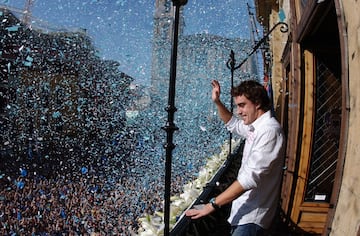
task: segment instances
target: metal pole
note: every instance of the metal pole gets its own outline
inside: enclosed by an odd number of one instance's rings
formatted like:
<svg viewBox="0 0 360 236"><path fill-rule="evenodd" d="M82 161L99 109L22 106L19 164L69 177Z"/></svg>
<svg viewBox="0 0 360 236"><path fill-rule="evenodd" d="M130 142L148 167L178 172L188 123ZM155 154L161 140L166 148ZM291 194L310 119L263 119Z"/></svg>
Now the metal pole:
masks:
<svg viewBox="0 0 360 236"><path fill-rule="evenodd" d="M169 94L168 95L168 106L165 108L168 113L168 117L166 125L162 127L167 133L166 144L163 145L166 150L165 173L165 186L164 201L165 199L164 208L164 236L168 236L170 231L170 205L171 183L171 174L172 154L172 150L176 147L173 143L173 135L174 131L179 129L174 123L174 114L177 110L175 106L176 69L177 55L178 37L179 25L180 7L186 4L188 0L172 0L175 11L175 16L173 32L173 40L171 60L170 69Z"/></svg>
<svg viewBox="0 0 360 236"><path fill-rule="evenodd" d="M233 50L231 50L230 57L226 64L229 69L230 69L231 73L231 90L234 86L234 74L236 61L235 58L235 54ZM232 134L233 133L229 132L229 154L233 153L232 152ZM230 109L231 113L233 113L233 109L234 105L233 104L233 99L231 95L230 98Z"/></svg>

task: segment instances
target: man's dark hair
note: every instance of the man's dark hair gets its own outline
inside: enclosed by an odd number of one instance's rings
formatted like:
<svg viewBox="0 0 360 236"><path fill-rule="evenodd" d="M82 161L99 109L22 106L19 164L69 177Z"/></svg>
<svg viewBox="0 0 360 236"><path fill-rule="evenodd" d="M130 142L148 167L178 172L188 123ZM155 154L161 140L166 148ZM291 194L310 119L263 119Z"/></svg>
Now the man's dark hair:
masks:
<svg viewBox="0 0 360 236"><path fill-rule="evenodd" d="M263 85L262 85L258 82L254 80L246 80L241 83L237 86L232 88L231 93L232 97L240 96L244 96L253 103L260 106L261 109L266 112L267 111L271 109L271 102L268 95L266 90Z"/></svg>

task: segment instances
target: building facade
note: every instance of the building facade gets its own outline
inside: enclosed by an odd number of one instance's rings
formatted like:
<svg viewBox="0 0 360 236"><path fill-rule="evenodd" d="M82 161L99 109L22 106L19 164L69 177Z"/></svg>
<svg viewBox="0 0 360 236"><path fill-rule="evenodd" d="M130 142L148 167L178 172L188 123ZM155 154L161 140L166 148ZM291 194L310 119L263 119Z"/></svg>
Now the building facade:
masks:
<svg viewBox="0 0 360 236"><path fill-rule="evenodd" d="M360 18L357 12L360 7L360 3L354 1L336 0L314 1L271 1L255 0L258 19L268 31L276 24L282 21L288 25L289 30L286 35L275 29L270 38L270 50L272 57L271 78L274 89L274 99L277 117L281 121L287 136L287 150L281 198L281 209L286 223L295 231L324 235L360 235L360 205L359 158L357 130L360 124L358 105L360 85L358 80L360 57L359 36Z"/></svg>

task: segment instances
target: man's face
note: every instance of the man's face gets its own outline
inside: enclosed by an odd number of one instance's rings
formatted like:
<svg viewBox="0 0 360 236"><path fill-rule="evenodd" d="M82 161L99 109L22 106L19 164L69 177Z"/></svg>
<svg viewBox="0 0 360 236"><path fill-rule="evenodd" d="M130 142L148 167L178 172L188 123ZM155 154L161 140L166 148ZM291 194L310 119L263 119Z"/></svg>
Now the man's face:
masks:
<svg viewBox="0 0 360 236"><path fill-rule="evenodd" d="M234 101L236 105L237 109L237 114L241 117L244 122L245 125L249 125L255 121L263 112L259 109L260 106L253 103L248 99L245 96L241 95L242 96L238 96L234 97Z"/></svg>

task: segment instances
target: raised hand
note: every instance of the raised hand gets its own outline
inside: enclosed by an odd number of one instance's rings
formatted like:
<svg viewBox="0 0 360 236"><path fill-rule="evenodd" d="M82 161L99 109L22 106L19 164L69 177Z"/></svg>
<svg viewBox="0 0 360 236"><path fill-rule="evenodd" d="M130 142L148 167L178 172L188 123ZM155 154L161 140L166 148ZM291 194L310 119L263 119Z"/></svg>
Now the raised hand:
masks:
<svg viewBox="0 0 360 236"><path fill-rule="evenodd" d="M211 83L213 89L212 90L212 98L213 102L217 102L221 100L220 99L221 90L219 82L217 80L213 80Z"/></svg>

